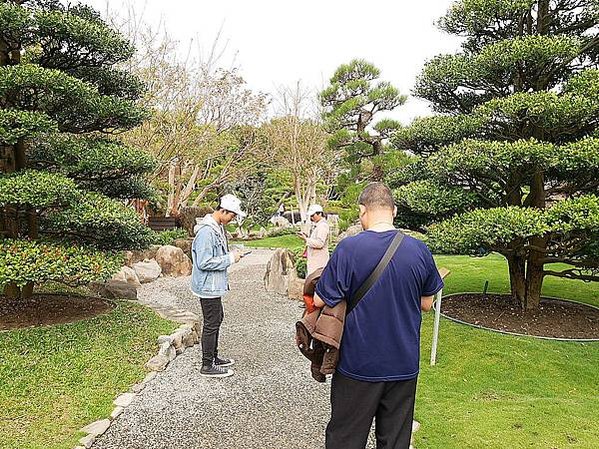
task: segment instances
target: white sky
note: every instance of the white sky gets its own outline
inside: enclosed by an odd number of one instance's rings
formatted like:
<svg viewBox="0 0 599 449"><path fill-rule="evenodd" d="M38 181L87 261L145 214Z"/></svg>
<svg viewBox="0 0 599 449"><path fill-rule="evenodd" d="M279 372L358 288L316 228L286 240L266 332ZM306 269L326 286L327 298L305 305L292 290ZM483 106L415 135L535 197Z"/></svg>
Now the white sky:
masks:
<svg viewBox="0 0 599 449"><path fill-rule="evenodd" d="M191 39L205 47L210 46L221 27L223 40L228 42L228 52L223 58L223 65L230 66L233 59L251 88L272 94L279 85L293 85L300 79L304 85L321 90L338 66L355 58L363 58L375 64L382 72L381 79L390 81L404 94L410 94L415 78L421 70L424 62L439 53L453 53L458 49L459 40L436 29L433 22L445 13L452 0L372 0L368 2L353 0L219 0L129 0L137 11L143 12L145 22L157 25L162 24L170 35L181 41L182 48L187 49ZM426 103L412 97L392 116L406 123L416 116L430 114ZM107 0L83 0L84 2L105 12ZM117 11L126 9L124 1L108 0L109 8Z"/></svg>

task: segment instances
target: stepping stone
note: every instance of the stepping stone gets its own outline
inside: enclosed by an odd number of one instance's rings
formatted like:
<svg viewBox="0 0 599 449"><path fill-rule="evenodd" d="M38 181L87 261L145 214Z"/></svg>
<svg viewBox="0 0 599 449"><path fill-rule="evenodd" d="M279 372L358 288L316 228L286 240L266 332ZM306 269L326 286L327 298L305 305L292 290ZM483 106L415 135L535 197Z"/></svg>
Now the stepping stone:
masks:
<svg viewBox="0 0 599 449"><path fill-rule="evenodd" d="M156 355L149 360L145 365L146 369L156 372L157 371L164 371L169 363L170 361L167 356L161 355Z"/></svg>
<svg viewBox="0 0 599 449"><path fill-rule="evenodd" d="M112 420L116 419L119 415L123 413L124 409L123 407L117 406L113 411L110 416L111 421Z"/></svg>
<svg viewBox="0 0 599 449"><path fill-rule="evenodd" d="M151 372L147 374L141 383L146 384L153 380L157 375L157 373L155 372Z"/></svg>
<svg viewBox="0 0 599 449"><path fill-rule="evenodd" d="M96 437L95 436L95 435L90 434L80 439L79 442L85 449L90 449L94 442Z"/></svg>
<svg viewBox="0 0 599 449"><path fill-rule="evenodd" d="M145 387L145 384L141 383L139 383L134 385L130 388L130 392L138 394L142 392Z"/></svg>
<svg viewBox="0 0 599 449"><path fill-rule="evenodd" d="M158 344L168 343L170 345L172 344L174 339L172 336L168 335L158 336Z"/></svg>
<svg viewBox="0 0 599 449"><path fill-rule="evenodd" d="M111 422L109 419L102 419L104 420L99 420L88 425L82 428L81 431L85 433L90 434L97 436L104 434L109 427Z"/></svg>
<svg viewBox="0 0 599 449"><path fill-rule="evenodd" d="M414 420L413 419L412 428L412 433L415 433L420 429L421 425L418 421Z"/></svg>
<svg viewBox="0 0 599 449"><path fill-rule="evenodd" d="M117 406L125 408L128 407L136 396L136 394L132 393L124 393L117 397L113 403L116 407Z"/></svg>

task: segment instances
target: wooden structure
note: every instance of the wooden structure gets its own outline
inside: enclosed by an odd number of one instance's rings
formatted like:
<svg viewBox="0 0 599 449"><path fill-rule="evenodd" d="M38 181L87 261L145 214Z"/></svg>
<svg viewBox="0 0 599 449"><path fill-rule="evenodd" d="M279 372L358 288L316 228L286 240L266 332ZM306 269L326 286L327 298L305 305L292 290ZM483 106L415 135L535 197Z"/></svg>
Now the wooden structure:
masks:
<svg viewBox="0 0 599 449"><path fill-rule="evenodd" d="M175 229L177 226L177 221L175 217L166 217L150 216L148 219L148 227L153 230L159 232L161 231Z"/></svg>

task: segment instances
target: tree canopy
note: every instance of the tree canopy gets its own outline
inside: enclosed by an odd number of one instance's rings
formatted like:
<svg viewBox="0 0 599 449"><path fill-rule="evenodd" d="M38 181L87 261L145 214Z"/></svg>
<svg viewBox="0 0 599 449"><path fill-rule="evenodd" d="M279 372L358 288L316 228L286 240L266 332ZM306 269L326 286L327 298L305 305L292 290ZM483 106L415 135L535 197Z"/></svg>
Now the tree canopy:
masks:
<svg viewBox="0 0 599 449"><path fill-rule="evenodd" d="M438 23L443 30L465 37L461 52L455 55L440 55L428 62L416 83L415 94L431 102L438 115L419 119L395 132L392 141L396 149L416 154L416 160L389 176L397 197L400 223L428 232L428 242L436 251L480 255L495 251L505 256L509 265L512 294L526 309L538 307L544 277L548 275L599 282L599 192L598 165L599 85L597 24L599 20L599 2L592 0L459 0ZM565 268L555 268L554 262L566 263Z"/></svg>
<svg viewBox="0 0 599 449"><path fill-rule="evenodd" d="M104 22L96 11L84 5L64 5L56 0L1 0L0 5L0 156L0 244L3 248L0 260L0 285L10 297L31 294L34 283L54 280L74 284L107 278L119 267L113 250L144 247L150 242L151 234L132 210L126 207L121 200L141 198L150 194L143 176L154 167L154 160L144 152L123 145L115 134L138 125L148 117L148 112L136 103L143 90L141 82L117 67L132 56L134 48L130 42Z"/></svg>

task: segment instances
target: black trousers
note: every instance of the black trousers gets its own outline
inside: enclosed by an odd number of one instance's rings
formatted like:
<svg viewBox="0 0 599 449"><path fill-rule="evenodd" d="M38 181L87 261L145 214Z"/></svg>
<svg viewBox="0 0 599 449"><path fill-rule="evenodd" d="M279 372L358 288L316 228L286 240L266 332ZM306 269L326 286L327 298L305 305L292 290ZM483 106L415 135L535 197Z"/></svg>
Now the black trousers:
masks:
<svg viewBox="0 0 599 449"><path fill-rule="evenodd" d="M203 325L201 341L202 345L202 366L211 366L218 355L218 344L220 327L224 317L224 312L222 302L222 298L200 298L203 317Z"/></svg>
<svg viewBox="0 0 599 449"><path fill-rule="evenodd" d="M331 395L332 415L326 430L326 449L365 449L373 419L375 418L375 428L377 444L377 449L408 449L410 445L417 379L391 382L366 382L354 380L335 372L332 380Z"/></svg>

